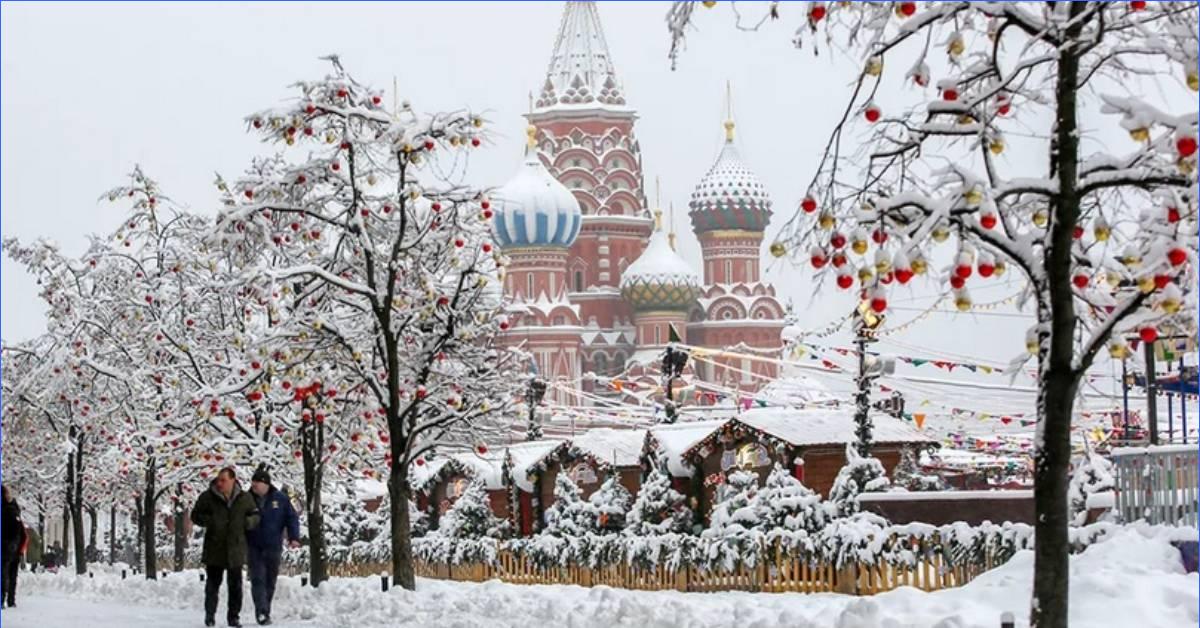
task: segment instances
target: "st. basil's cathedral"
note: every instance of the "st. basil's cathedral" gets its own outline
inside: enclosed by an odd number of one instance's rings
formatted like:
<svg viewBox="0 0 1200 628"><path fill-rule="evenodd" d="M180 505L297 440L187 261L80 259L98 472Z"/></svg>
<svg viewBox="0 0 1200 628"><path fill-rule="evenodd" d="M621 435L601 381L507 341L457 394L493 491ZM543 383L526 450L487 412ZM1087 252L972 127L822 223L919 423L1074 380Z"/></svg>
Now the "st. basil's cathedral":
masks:
<svg viewBox="0 0 1200 628"><path fill-rule="evenodd" d="M622 396L620 381L657 385L659 360L674 331L684 344L713 350L707 359L690 361L688 375L733 391L754 392L779 374L776 363L743 356L780 357L784 312L772 285L760 280L762 243L773 205L765 187L741 159L736 146L733 120L724 120L725 141L715 162L696 184L688 205L691 225L703 251L699 270L675 251L675 234L663 226L662 209L647 204L640 147L635 130L637 116L620 84L603 34L596 3L567 1L545 80L528 115L526 156L515 177L493 193L495 237L509 259L504 288L516 312L505 339L531 354L539 377L551 384L546 400L569 406L592 405L589 400ZM744 357L722 355L722 349Z"/></svg>

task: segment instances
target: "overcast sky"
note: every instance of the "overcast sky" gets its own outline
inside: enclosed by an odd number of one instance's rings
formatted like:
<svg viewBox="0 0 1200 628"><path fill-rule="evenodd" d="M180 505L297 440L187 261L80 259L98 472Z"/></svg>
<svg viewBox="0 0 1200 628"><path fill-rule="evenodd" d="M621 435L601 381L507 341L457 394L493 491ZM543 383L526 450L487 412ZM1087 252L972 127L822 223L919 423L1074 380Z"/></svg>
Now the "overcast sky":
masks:
<svg viewBox="0 0 1200 628"><path fill-rule="evenodd" d="M245 132L241 117L289 96L288 83L324 74L326 67L316 57L336 51L358 79L390 91L395 76L402 96L424 111L464 106L488 110L498 135L494 146L474 153L470 178L479 185L500 185L516 171L521 158L527 94L542 84L563 7L559 2L417 3L0 4L2 232L25 240L47 235L71 253L82 252L86 234L106 232L118 223L125 208L96 201L105 190L120 183L133 164L140 163L176 201L203 212L215 207L214 170L235 177L253 154L267 152ZM861 62L838 53L798 51L789 44L796 15L758 34L738 31L725 2L701 16L701 31L692 35L676 72L669 68L665 2L606 2L599 7L609 47L629 102L641 115L635 129L642 146L648 199L654 199L653 180L661 176L663 205L674 202L682 252L699 269L699 250L685 217L688 195L720 150L725 80L731 79L740 152L775 198L776 228L798 203ZM935 316L896 335L891 350L917 354L903 345L1003 362L1021 351L1029 322L1006 311ZM0 333L8 343L34 336L44 327L44 315L31 277L6 259L2 265L3 294ZM832 289L812 300L812 271L772 264L765 275L803 312L805 325L816 328L848 312L854 297ZM891 302L899 308L927 306L935 289L896 289ZM1013 295L1015 276L973 291L977 303ZM910 319L918 311L898 309L891 314L895 324Z"/></svg>

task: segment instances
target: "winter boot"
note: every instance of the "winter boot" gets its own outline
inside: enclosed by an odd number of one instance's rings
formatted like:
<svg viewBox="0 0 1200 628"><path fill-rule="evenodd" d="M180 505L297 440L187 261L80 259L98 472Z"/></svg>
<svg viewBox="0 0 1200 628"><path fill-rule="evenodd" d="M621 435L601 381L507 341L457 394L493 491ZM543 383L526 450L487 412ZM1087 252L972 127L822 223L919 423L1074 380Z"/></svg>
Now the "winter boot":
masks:
<svg viewBox="0 0 1200 628"><path fill-rule="evenodd" d="M215 626L215 620L213 616L210 615L205 617L204 623L206 627L211 627Z"/></svg>
<svg viewBox="0 0 1200 628"><path fill-rule="evenodd" d="M267 625L271 624L270 616L266 614L259 614L256 618L258 625Z"/></svg>

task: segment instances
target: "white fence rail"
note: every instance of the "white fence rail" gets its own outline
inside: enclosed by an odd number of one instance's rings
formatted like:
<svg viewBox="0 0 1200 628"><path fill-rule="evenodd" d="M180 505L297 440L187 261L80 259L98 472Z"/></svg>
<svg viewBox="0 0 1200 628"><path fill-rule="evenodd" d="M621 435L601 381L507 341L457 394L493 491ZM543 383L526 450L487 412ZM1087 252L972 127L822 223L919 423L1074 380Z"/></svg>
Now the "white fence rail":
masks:
<svg viewBox="0 0 1200 628"><path fill-rule="evenodd" d="M1153 447L1113 449L1112 458L1116 473L1116 507L1123 521L1144 520L1152 524L1169 524L1193 526L1198 525L1198 500L1200 496L1200 453L1195 445L1169 445Z"/></svg>

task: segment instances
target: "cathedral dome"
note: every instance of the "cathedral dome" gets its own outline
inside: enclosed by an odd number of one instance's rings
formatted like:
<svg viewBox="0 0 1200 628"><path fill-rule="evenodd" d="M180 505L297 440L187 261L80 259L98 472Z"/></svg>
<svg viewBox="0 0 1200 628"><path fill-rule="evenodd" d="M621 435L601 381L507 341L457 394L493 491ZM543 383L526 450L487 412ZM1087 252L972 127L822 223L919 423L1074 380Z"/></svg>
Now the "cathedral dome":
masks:
<svg viewBox="0 0 1200 628"><path fill-rule="evenodd" d="M641 255L621 273L620 287L623 298L639 311L652 311L656 310L677 311L687 310L695 300L701 289L700 278L687 262L674 250L667 235L660 227L653 233Z"/></svg>
<svg viewBox="0 0 1200 628"><path fill-rule="evenodd" d="M755 174L744 165L733 141L733 121L725 121L726 141L718 158L708 172L695 187L689 205L694 232L699 235L706 232L720 230L738 230L760 232L764 230L771 216L772 202L764 186Z"/></svg>
<svg viewBox="0 0 1200 628"><path fill-rule="evenodd" d="M575 240L581 227L582 215L580 206L574 195L549 173L538 157L536 149L530 148L520 169L511 180L490 196L496 207L493 222L493 228L498 244L504 248L531 247L569 247ZM533 127L529 127L532 142Z"/></svg>

